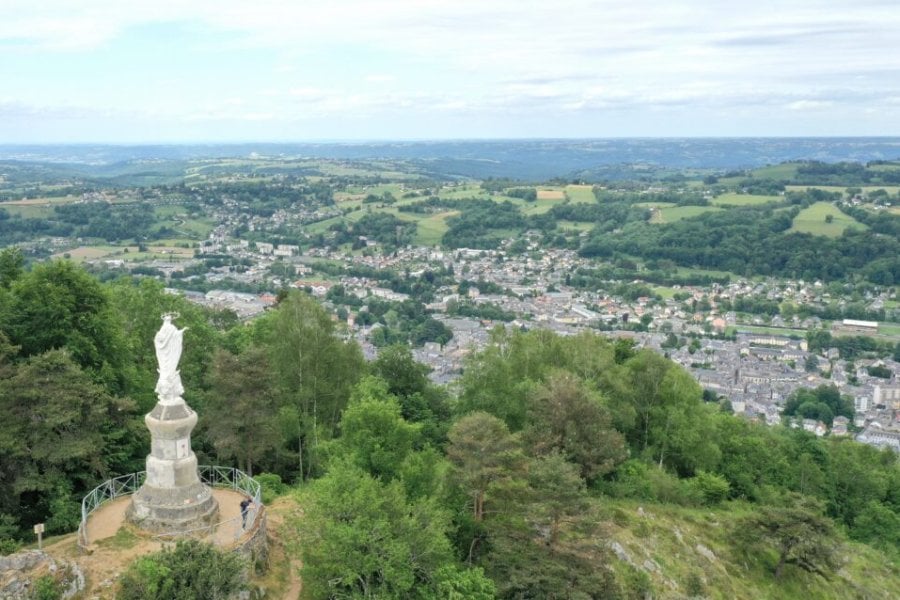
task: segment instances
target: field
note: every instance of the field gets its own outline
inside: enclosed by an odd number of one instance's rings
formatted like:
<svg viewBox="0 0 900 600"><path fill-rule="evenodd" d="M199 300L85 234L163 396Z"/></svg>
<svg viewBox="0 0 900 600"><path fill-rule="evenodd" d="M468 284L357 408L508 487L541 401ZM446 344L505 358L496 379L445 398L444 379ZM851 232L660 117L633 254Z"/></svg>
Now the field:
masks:
<svg viewBox="0 0 900 600"><path fill-rule="evenodd" d="M644 208L660 208L675 207L677 204L670 202L642 202L638 203L635 203L634 206Z"/></svg>
<svg viewBox="0 0 900 600"><path fill-rule="evenodd" d="M786 328L746 325L741 324L729 328L729 330L733 330L738 332L782 336L786 336L805 337L806 331L802 329Z"/></svg>
<svg viewBox="0 0 900 600"><path fill-rule="evenodd" d="M653 286L652 289L654 293L659 295L665 299L669 299L673 298L677 290L673 288L665 286Z"/></svg>
<svg viewBox="0 0 900 600"><path fill-rule="evenodd" d="M792 191L804 191L811 188L822 190L828 192L836 192L845 193L848 186L809 185L788 185L785 190ZM900 186L858 186L865 192L871 192L876 190L883 189L891 195L896 195L900 190Z"/></svg>
<svg viewBox="0 0 900 600"><path fill-rule="evenodd" d="M47 219L52 218L55 214L53 207L49 204L24 204L9 202L0 203L0 208L12 215L17 215L22 218L31 219Z"/></svg>
<svg viewBox="0 0 900 600"><path fill-rule="evenodd" d="M659 209L659 212L663 223L669 223L696 216L708 212L722 210L721 208L709 206L676 206Z"/></svg>
<svg viewBox="0 0 900 600"><path fill-rule="evenodd" d="M174 241L159 242L155 245L148 246L146 251L140 253L137 246L116 246L100 244L92 246L82 246L53 255L53 258L67 258L75 262L91 261L100 259L121 260L132 262L154 259L177 260L186 260L194 257L194 252L192 248L177 247L168 243Z"/></svg>
<svg viewBox="0 0 900 600"><path fill-rule="evenodd" d="M590 231L594 227L594 223L577 221L559 220L557 223L559 227L564 230L586 231Z"/></svg>
<svg viewBox="0 0 900 600"><path fill-rule="evenodd" d="M417 226L416 240L419 245L432 246L440 244L441 239L448 228L446 218L459 214L459 211L448 211L427 216L418 221Z"/></svg>
<svg viewBox="0 0 900 600"><path fill-rule="evenodd" d="M761 179L765 178L772 179L790 179L796 176L797 172L797 165L789 163L759 168L753 171L753 176Z"/></svg>
<svg viewBox="0 0 900 600"><path fill-rule="evenodd" d="M826 202L818 202L801 211L794 220L790 231L808 233L830 237L840 237L847 228L862 229L868 229L865 225L844 214L833 205ZM833 220L830 224L825 221L827 215L833 215Z"/></svg>
<svg viewBox="0 0 900 600"><path fill-rule="evenodd" d="M537 200L543 200L560 201L565 200L565 191L558 189L537 189Z"/></svg>
<svg viewBox="0 0 900 600"><path fill-rule="evenodd" d="M6 207L13 206L30 206L37 205L44 206L70 204L81 198L73 196L66 196L64 197L32 198L19 200L11 200L0 203L0 206Z"/></svg>
<svg viewBox="0 0 900 600"><path fill-rule="evenodd" d="M712 204L717 205L748 206L753 206L765 204L782 200L780 196L764 196L743 194L731 193L727 193L717 196L712 200Z"/></svg>
<svg viewBox="0 0 900 600"><path fill-rule="evenodd" d="M567 185L564 192L572 203L596 203L596 198L593 193L593 186L589 185Z"/></svg>

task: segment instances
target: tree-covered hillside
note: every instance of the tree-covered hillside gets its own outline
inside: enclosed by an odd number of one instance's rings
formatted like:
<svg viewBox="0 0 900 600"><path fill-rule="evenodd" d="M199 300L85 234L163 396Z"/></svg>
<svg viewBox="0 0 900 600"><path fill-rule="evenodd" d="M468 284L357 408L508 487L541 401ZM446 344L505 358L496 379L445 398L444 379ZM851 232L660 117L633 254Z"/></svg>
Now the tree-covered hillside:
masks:
<svg viewBox="0 0 900 600"><path fill-rule="evenodd" d="M274 309L245 326L227 314L198 309L150 280L101 283L68 262L49 262L25 272L14 252L5 252L0 277L0 535L3 551L15 550L35 522L47 522L48 534L71 532L78 526L80 497L102 479L140 469L149 444L141 416L153 405L154 360L151 340L163 312L179 311L181 325L190 327L181 366L187 400L201 416L195 448L202 461L236 465L282 491L279 481L296 487L303 516L288 522L302 541L292 552L302 559L305 598L519 598L760 597L787 598L803 586L824 597L872 597L900 581L900 466L897 455L844 439L818 438L803 431L754 423L727 414L718 403L704 403L702 390L686 371L658 354L588 333L572 337L496 329L489 345L469 358L462 380L452 389L434 385L405 346L387 347L368 365L355 343L344 340L317 301L297 292L286 294ZM672 526L718 559L669 558L645 543ZM857 553L871 565L894 565L867 577ZM681 557L673 539L663 536L657 544Z"/></svg>

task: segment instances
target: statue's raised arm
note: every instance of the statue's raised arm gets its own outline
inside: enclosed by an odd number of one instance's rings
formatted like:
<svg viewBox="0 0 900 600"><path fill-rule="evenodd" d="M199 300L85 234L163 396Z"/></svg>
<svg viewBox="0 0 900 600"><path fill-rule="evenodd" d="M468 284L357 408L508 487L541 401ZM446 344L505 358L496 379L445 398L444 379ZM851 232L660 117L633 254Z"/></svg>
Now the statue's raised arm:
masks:
<svg viewBox="0 0 900 600"><path fill-rule="evenodd" d="M172 323L172 319L178 315L166 314L162 316L164 322L154 339L156 355L159 366L159 379L155 390L161 398L174 398L179 397L184 393L178 369L178 365L182 351L182 340L185 329L179 329Z"/></svg>

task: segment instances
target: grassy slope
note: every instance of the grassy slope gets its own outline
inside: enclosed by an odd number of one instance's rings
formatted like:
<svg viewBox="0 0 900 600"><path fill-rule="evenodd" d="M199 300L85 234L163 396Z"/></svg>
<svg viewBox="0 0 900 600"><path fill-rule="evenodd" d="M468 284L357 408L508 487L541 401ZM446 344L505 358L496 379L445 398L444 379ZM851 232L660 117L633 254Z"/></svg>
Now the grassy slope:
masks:
<svg viewBox="0 0 900 600"><path fill-rule="evenodd" d="M732 544L732 532L736 521L755 510L753 506L741 503L728 504L716 509L703 509L603 498L594 500L593 512L597 515L597 530L586 539L580 534L572 534L568 541L588 542L588 547L609 547L615 543L624 549L627 558L609 554L609 565L619 578L626 579L628 571L641 570L650 577L654 599L687 599L688 580L700 578L704 598L727 600L858 598L890 598L900 587L900 567L887 556L869 546L845 541L841 553L843 567L828 579L788 566L779 581L772 574L776 558L774 554L745 556ZM276 538L293 538L297 535L289 523L270 521L270 529ZM289 510L288 503L300 501L302 493L280 498L276 503L282 512L301 513ZM288 544L288 553L298 552L299 544ZM275 558L285 562L284 554ZM284 565L276 565L275 569L283 569ZM567 543L565 534L562 543Z"/></svg>
<svg viewBox="0 0 900 600"><path fill-rule="evenodd" d="M576 203L595 203L597 200L593 193L593 186L589 185L573 185L575 184L566 186L565 191L571 202Z"/></svg>
<svg viewBox="0 0 900 600"><path fill-rule="evenodd" d="M660 210L662 221L668 223L695 216L708 212L722 210L721 208L712 206L675 206L671 207L665 207Z"/></svg>
<svg viewBox="0 0 900 600"><path fill-rule="evenodd" d="M650 571L655 598L686 598L686 583L690 577L699 577L703 584L705 597L715 599L750 599L888 598L893 596L900 585L900 566L881 553L866 545L846 542L840 554L845 563L842 568L828 579L791 567L787 568L781 580L775 580L771 573L777 558L774 554L745 556L731 545L732 531L735 521L754 510L750 505L733 504L722 509L695 509L664 505L642 504L642 516L636 502L616 501L605 503L604 513L610 520L609 536L624 548L633 563L642 569L646 560ZM620 559L612 566L618 573L628 568ZM715 558L708 558L702 546L712 552Z"/></svg>
<svg viewBox="0 0 900 600"><path fill-rule="evenodd" d="M712 204L717 205L729 205L738 206L759 205L782 200L780 196L766 196L731 193L725 193L716 197L712 200Z"/></svg>
<svg viewBox="0 0 900 600"><path fill-rule="evenodd" d="M570 534L595 547L608 547L616 542L625 553L620 557L610 553L609 564L618 577L627 577L627 571L640 570L649 575L655 599L687 599L688 580L702 581L703 598L727 600L769 600L846 598L875 599L896 597L896 590L900 588L900 563L866 545L844 541L840 555L844 565L827 579L788 566L781 580L775 580L771 572L776 560L774 553L745 556L732 544L732 532L736 521L755 510L751 504L731 503L718 508L688 508L665 504L599 498L593 501L598 527L587 541L582 534ZM295 598L300 586L298 576L300 546L294 521L302 516L302 492L279 497L268 506L268 526L271 553L268 572L252 581L254 587L265 589L267 598ZM111 598L113 589L98 585L112 573L124 570L130 560L141 554L138 537L125 535L110 539L109 544L121 549L122 561L116 565L96 565L90 556L79 555L75 548L75 534L45 540L45 547L53 556L79 560L86 572L89 587L102 598Z"/></svg>
<svg viewBox="0 0 900 600"><path fill-rule="evenodd" d="M865 225L844 214L833 205L826 202L817 202L800 212L795 218L790 231L796 231L831 237L839 237L847 228L866 229ZM834 217L832 223L825 223L825 217L830 214Z"/></svg>

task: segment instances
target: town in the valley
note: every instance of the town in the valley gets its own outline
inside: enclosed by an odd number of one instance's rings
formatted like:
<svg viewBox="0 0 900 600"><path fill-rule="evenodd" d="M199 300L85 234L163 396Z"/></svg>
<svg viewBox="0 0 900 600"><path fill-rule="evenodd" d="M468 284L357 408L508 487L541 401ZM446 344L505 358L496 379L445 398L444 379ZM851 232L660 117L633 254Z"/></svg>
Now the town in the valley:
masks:
<svg viewBox="0 0 900 600"><path fill-rule="evenodd" d="M428 181L407 174L392 182L371 169L317 161L316 172L342 168L354 176L257 178L227 172L190 185L81 190L74 186L42 199L10 194L3 206L16 218L84 212L89 219L141 206L148 214L145 224L121 231L104 220L89 235L106 238L105 245L84 235L33 236L18 243L26 254L70 258L103 276L158 277L170 292L249 321L277 302L279 290L303 289L327 307L343 334L358 341L369 359L390 343L408 343L436 383L452 382L464 370L466 355L484 346L493 328L549 329L567 336L589 329L659 351L689 370L705 391L705 398L751 420L781 424L785 402L796 389L833 386L854 405L853 419L837 414L832 423L792 416L789 423L820 435L855 436L861 441L900 450L900 365L896 349L900 336L900 305L889 275L870 275L866 283L847 275L829 280L802 264L790 275L686 268L670 260L586 251L593 244L628 232L634 221L645 227L676 226L705 217L758 209L763 216L791 210L792 228L832 241L846 229L860 232L897 217L898 187L785 185L765 178L766 170L792 168L796 179L814 167L793 164L708 177L685 183L643 182L521 184L511 180ZM626 207L609 217L605 203ZM136 242L110 240L132 236Z"/></svg>

